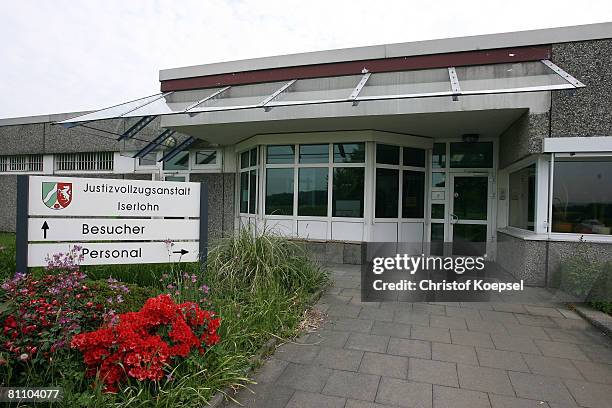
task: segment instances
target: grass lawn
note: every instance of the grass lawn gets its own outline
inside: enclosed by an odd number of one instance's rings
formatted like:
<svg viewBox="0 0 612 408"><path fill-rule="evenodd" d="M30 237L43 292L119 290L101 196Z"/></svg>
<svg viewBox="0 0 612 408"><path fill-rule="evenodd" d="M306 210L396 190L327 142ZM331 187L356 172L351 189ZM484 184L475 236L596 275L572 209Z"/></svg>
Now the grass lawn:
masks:
<svg viewBox="0 0 612 408"><path fill-rule="evenodd" d="M221 324L217 332L221 341L208 349L204 354L193 352L184 358L173 358L164 369L166 375L159 381L140 381L127 375L116 394L104 393L100 386L92 388L93 378L86 377L83 356L80 351L66 347L56 352L54 364L35 364L35 360L24 362L17 360L0 341L0 386L62 386L66 394L62 406L147 406L182 407L203 406L216 393L229 387L240 387L249 382L245 375L250 367L250 359L272 335L287 339L294 336L312 295L328 283L327 273L308 259L298 245L282 238L266 234L254 236L247 231L235 237L218 243L210 250L208 266L205 271L200 271L198 264L164 265L137 265L82 267L88 288L93 288L94 304L103 304L114 297L113 284L106 281L110 276L128 287L130 292L124 294L121 304L113 303L118 312L137 311L148 298L169 292L177 304L188 301L197 301L221 317ZM14 234L0 234L0 274L3 278L12 277L14 269ZM15 313L17 305L7 302L7 294L0 290L0 302L3 298L5 303L1 310L0 325L10 313ZM30 272L39 280L49 273L40 268ZM202 300L201 285L206 285L211 289ZM48 333L43 330L37 338L54 335L50 328Z"/></svg>

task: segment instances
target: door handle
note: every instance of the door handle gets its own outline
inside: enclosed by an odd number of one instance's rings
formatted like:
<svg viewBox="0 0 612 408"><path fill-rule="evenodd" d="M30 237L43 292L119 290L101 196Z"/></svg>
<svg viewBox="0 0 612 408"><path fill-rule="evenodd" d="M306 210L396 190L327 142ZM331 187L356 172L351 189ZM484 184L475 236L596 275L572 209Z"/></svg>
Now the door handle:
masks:
<svg viewBox="0 0 612 408"><path fill-rule="evenodd" d="M449 221L453 224L455 224L459 221L459 217L456 215L452 213L450 214L451 220Z"/></svg>

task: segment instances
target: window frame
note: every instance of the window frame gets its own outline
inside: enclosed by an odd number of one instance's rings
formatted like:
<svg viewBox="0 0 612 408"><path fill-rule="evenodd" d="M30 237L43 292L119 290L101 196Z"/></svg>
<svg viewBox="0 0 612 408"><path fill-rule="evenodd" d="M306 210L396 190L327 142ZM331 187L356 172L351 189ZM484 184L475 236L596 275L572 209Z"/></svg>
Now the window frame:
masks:
<svg viewBox="0 0 612 408"><path fill-rule="evenodd" d="M516 166L507 171L506 195L507 205L507 218L506 223L508 228L520 231L524 233L536 233L536 229L538 224L538 183L540 175L539 176L537 159L532 159L518 167ZM511 190L510 179L512 175L532 166L534 167L534 195L533 200L534 204L533 213L533 220L532 222L533 230L531 230L515 226L510 224L511 200Z"/></svg>
<svg viewBox="0 0 612 408"><path fill-rule="evenodd" d="M6 155L0 155L0 174L43 174L44 172L45 155L41 153L42 154L28 154ZM25 170L15 169L15 164L13 161L17 159L23 159L23 163L26 168Z"/></svg>
<svg viewBox="0 0 612 408"><path fill-rule="evenodd" d="M414 147L400 145L381 142L374 142L374 169L373 192L373 220L375 223L394 222L424 222L428 218L427 213L429 209L427 203L427 197L429 189L427 184L430 178L427 174L427 156L431 149L424 149L425 162L423 167L408 165L404 164L404 148L415 149ZM377 172L378 168L395 170L399 171L398 184L398 196L397 217L387 218L382 218L376 217L376 203L377 181ZM411 171L423 173L424 179L423 210L423 217L417 218L403 218L403 187L404 171ZM395 165L378 163L377 156L377 144L399 147L399 164Z"/></svg>
<svg viewBox="0 0 612 408"><path fill-rule="evenodd" d="M237 152L237 166L238 170L237 174L238 190L237 210L239 216L248 217L257 216L260 210L259 195L260 174L259 167L259 145L245 150ZM241 211L241 206L242 200L241 195L242 191L241 187L242 174L247 173L248 186L247 191L247 213ZM251 179L250 175L251 171L255 171L255 196L254 200L255 204L255 208L254 212L250 213L251 203ZM241 165L241 155L246 152L248 153L249 161L249 166L242 168ZM251 164L251 153L254 149L257 159L255 164Z"/></svg>

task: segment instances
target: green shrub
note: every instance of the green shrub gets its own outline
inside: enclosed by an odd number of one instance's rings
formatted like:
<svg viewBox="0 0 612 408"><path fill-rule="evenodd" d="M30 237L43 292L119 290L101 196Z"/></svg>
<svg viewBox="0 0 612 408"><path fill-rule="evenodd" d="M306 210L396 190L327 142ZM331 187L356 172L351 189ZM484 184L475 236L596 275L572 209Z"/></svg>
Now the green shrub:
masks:
<svg viewBox="0 0 612 408"><path fill-rule="evenodd" d="M215 247L209 253L206 279L215 290L230 293L246 291L253 293L262 290L270 290L274 288L279 288L290 293L297 291L311 292L327 283L327 277L322 268L310 259L300 244L266 231L258 232L248 229L243 229L234 237L219 241Z"/></svg>
<svg viewBox="0 0 612 408"><path fill-rule="evenodd" d="M15 256L15 235L8 233L0 233L0 280L3 280L14 275L16 269Z"/></svg>
<svg viewBox="0 0 612 408"><path fill-rule="evenodd" d="M148 298L156 296L162 292L155 288L138 286L133 284L122 284L129 290L121 294L122 298L122 302L116 302L117 292L110 287L111 283L107 280L88 280L87 283L94 294L94 303L104 304L108 308L114 309L116 313L123 313L131 311L136 311L140 309Z"/></svg>

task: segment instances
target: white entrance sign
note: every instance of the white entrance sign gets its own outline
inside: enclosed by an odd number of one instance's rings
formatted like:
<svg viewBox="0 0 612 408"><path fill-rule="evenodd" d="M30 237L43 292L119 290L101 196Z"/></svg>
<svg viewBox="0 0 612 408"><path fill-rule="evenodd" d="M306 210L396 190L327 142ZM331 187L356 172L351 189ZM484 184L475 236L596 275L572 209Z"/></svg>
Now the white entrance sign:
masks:
<svg viewBox="0 0 612 408"><path fill-rule="evenodd" d="M29 241L51 242L56 241L103 241L107 240L120 241L134 241L199 240L199 220L195 219L138 219L126 218L120 219L98 218L59 218L43 217L41 218L28 218Z"/></svg>
<svg viewBox="0 0 612 408"><path fill-rule="evenodd" d="M107 216L130 217L199 217L200 191L200 183L157 181L125 180L94 178L83 178L40 176L32 176L29 181L29 216Z"/></svg>
<svg viewBox="0 0 612 408"><path fill-rule="evenodd" d="M19 176L17 184L17 245L16 268L18 272L26 272L28 267L47 266L47 260L57 254L66 253L76 246L81 247L78 254L83 256L82 265L167 263L205 261L207 255L208 191L205 184L180 182L41 176Z"/></svg>
<svg viewBox="0 0 612 408"><path fill-rule="evenodd" d="M126 243L122 242L116 243L111 242L99 243L55 243L51 244L37 243L28 245L28 267L47 266L46 258L61 253L66 253L75 245L82 246L81 252L83 259L79 264L84 265L125 264L150 263L197 262L199 252L199 243L195 241L187 241L183 242L174 242L170 249L165 242L132 242Z"/></svg>

